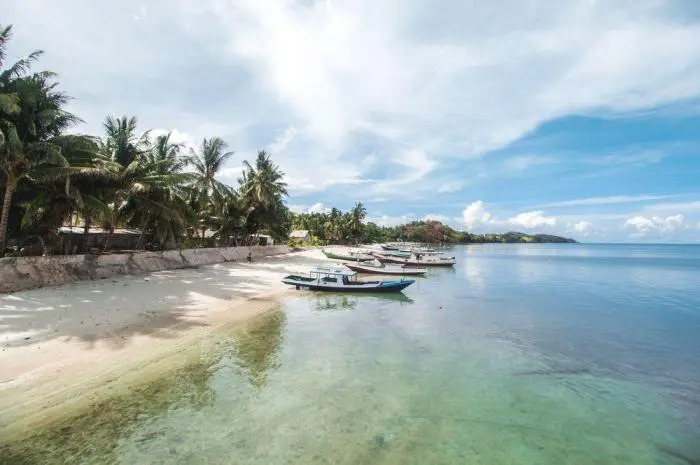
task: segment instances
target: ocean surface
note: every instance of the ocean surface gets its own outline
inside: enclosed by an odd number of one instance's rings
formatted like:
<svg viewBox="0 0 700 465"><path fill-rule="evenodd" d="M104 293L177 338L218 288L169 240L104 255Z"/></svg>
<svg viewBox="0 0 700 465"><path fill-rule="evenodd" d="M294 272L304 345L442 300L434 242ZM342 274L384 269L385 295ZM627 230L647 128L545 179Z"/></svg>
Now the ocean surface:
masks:
<svg viewBox="0 0 700 465"><path fill-rule="evenodd" d="M519 464L635 464L700 464L700 245L462 245L449 250L459 260L455 269L436 269L397 296L348 295L297 293L248 324L218 330L195 358L170 376L141 387L51 431L40 432L32 439L3 453L17 463L224 464Z"/></svg>

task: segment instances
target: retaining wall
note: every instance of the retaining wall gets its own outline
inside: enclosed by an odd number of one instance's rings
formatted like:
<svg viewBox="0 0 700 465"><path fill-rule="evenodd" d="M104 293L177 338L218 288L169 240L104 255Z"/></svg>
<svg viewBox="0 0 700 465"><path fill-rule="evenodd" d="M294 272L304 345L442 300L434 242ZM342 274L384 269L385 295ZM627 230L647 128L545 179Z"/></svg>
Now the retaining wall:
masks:
<svg viewBox="0 0 700 465"><path fill-rule="evenodd" d="M95 255L77 255L38 257L10 257L0 259L0 294L48 286L60 285L79 280L102 279L118 275L137 274L172 269L185 268L218 263L245 260L250 250L253 259L289 253L290 249L286 245L264 246L225 248L212 248L173 250L158 252L140 252L121 254Z"/></svg>

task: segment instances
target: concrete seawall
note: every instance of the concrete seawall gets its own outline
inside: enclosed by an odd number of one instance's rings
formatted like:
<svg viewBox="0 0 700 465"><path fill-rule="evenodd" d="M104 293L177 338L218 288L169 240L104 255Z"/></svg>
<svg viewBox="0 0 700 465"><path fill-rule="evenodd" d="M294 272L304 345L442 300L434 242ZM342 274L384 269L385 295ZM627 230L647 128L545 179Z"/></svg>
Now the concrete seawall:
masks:
<svg viewBox="0 0 700 465"><path fill-rule="evenodd" d="M250 250L253 259L289 253L290 249L286 246L282 246L189 249L158 252L138 252L121 254L56 256L44 257L11 257L0 259L0 294L42 287L60 285L80 280L103 279L118 275L137 274L165 270L183 268L227 262L245 260Z"/></svg>

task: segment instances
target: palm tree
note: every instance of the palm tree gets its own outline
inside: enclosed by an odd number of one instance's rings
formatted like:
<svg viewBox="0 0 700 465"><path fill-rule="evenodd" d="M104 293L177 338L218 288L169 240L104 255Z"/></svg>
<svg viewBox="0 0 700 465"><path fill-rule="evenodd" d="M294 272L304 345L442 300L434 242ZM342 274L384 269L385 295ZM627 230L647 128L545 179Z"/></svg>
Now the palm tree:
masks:
<svg viewBox="0 0 700 465"><path fill-rule="evenodd" d="M251 209L261 208L265 209L269 209L277 204L279 200L288 195L287 188L287 184L283 181L284 173L280 170L278 165L274 164L266 151L262 150L257 152L257 156L254 167L247 161L243 162L245 169L241 183L243 195L249 200Z"/></svg>
<svg viewBox="0 0 700 465"><path fill-rule="evenodd" d="M189 223L194 223L194 218L187 202L185 189L194 179L193 174L182 172L187 163L186 158L179 155L184 145L171 142L171 133L157 137L151 149L142 155L139 170L139 177L145 188L135 191L128 199L124 209L128 217L129 224L141 228L142 232L138 245L140 246L147 230L152 229L161 246L168 242L175 243L180 235L182 227Z"/></svg>
<svg viewBox="0 0 700 465"><path fill-rule="evenodd" d="M12 25L4 27L0 27L0 113L14 114L20 111L19 96L7 87L15 80L28 75L31 66L44 52L40 50L34 51L8 68L4 69L6 54L6 47L12 36Z"/></svg>
<svg viewBox="0 0 700 465"><path fill-rule="evenodd" d="M127 201L131 195L147 188L142 177L143 172L142 167L144 156L150 148L149 133L137 134L137 118L123 116L119 118L108 116L103 124L105 136L102 142L101 151L113 164L113 170L109 175L111 182L105 192L105 202L109 207L107 215L102 217L103 224L111 233L124 219L124 210ZM86 228L91 219L86 216ZM109 235L105 245L106 250L109 240Z"/></svg>
<svg viewBox="0 0 700 465"><path fill-rule="evenodd" d="M364 226L363 221L366 216L366 209L361 202L357 202L352 210L348 214L346 224L347 228L350 235L354 240L359 241L361 238Z"/></svg>
<svg viewBox="0 0 700 465"><path fill-rule="evenodd" d="M274 223L281 220L279 212L286 209L283 203L283 198L288 195L287 184L283 181L284 175L278 165L274 164L266 151L262 150L257 153L254 167L247 161L243 161L244 169L242 177L239 181L241 194L247 206L247 221L250 231L255 233L259 232L261 226L274 226Z"/></svg>
<svg viewBox="0 0 700 465"><path fill-rule="evenodd" d="M0 149L0 170L4 173L5 190L0 218L0 256L4 255L9 213L13 196L19 182L31 175L45 179L58 176L66 180L66 190L69 184L70 165L63 152L59 137L61 132L79 121L77 117L63 109L68 100L66 95L56 90L56 83L51 83L52 73L38 73L28 77L8 78L3 71L1 79L5 80L2 84L2 93L10 96L9 101L13 107L0 110L0 130L3 134L4 143Z"/></svg>
<svg viewBox="0 0 700 465"><path fill-rule="evenodd" d="M231 192L231 188L223 183L217 180L217 175L219 174L225 163L234 153L226 150L227 145L221 138L215 137L210 139L203 139L198 152L190 148L190 155L188 159L189 164L194 168L196 177L195 188L202 199L208 200L216 196L224 197Z"/></svg>
<svg viewBox="0 0 700 465"><path fill-rule="evenodd" d="M231 158L234 152L226 151L227 145L221 138L216 137L209 139L203 139L198 152L191 148L187 163L194 168L195 180L192 186L190 204L194 211L200 212L197 230L201 230L201 236L204 240L207 219L205 214L206 210L212 208L214 204L220 204L226 199L233 194L233 189L227 185L219 181L217 177L227 160Z"/></svg>

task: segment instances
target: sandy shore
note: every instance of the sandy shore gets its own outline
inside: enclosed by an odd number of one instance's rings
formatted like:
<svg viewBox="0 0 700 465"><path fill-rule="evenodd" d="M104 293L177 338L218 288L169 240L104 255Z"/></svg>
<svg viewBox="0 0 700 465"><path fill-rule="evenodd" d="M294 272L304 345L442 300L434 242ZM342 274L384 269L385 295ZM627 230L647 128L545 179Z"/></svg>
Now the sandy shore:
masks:
<svg viewBox="0 0 700 465"><path fill-rule="evenodd" d="M219 326L244 321L277 305L277 298L290 289L279 281L284 274L303 271L321 262L322 256L318 250L262 259L253 263L226 263L193 269L164 271L144 275L85 282L0 296L0 438L16 437L27 433L29 425L49 421L54 415L67 415L66 408L78 409L100 396L105 385L114 390L113 380L125 381L121 385L128 386L128 382L155 375L172 359Z"/></svg>

